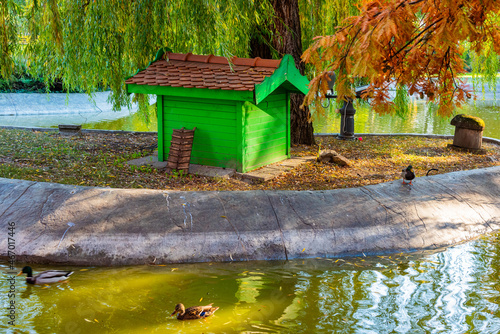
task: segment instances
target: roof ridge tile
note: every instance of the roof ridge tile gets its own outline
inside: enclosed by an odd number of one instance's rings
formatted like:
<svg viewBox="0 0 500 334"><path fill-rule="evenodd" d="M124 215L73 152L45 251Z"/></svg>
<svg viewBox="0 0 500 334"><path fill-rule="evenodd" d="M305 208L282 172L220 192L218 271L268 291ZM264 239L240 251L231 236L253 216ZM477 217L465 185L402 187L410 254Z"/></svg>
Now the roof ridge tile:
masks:
<svg viewBox="0 0 500 334"><path fill-rule="evenodd" d="M200 55L194 54L190 52L185 54L183 53L178 53L168 52L163 55L164 60L176 60L186 62L197 62L215 64L228 65L229 63L228 58L220 56L216 56L212 54L206 55ZM279 67L281 59L263 59L259 57L251 58L245 58L233 56L231 59L231 63L236 66L266 67L275 69Z"/></svg>

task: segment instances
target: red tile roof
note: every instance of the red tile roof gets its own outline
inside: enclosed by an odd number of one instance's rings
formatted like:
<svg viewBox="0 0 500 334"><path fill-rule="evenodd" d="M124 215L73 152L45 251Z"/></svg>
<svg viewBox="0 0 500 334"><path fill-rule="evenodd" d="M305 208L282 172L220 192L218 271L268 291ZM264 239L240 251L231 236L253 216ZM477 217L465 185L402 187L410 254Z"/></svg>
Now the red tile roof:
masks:
<svg viewBox="0 0 500 334"><path fill-rule="evenodd" d="M167 52L163 55L161 59L151 64L147 69L143 70L126 80L126 84L132 84L158 86L170 86L174 87L220 89L225 90L254 91L255 85L260 83L267 77L271 76L280 64L281 60L276 60L256 58L242 58L234 57L231 59L232 65L230 66L228 60L224 57L209 55L194 55L190 53L184 54Z"/></svg>

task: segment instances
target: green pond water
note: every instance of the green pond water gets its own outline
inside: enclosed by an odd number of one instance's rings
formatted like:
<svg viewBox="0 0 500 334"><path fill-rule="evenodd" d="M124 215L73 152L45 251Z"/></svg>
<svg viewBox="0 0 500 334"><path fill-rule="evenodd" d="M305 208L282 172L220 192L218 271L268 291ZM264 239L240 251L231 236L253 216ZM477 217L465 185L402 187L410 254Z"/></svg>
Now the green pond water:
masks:
<svg viewBox="0 0 500 334"><path fill-rule="evenodd" d="M500 333L500 235L490 235L482 239L453 247L438 253L404 254L354 258L294 260L285 262L210 263L158 266L143 266L108 268L84 267L64 267L75 271L67 283L60 283L49 286L27 286L20 276L16 282L16 331L7 323L8 317L4 316L0 326L1 333L281 333ZM213 316L203 320L179 321L169 316L180 301L187 306L210 304L221 307ZM7 281L2 279L1 296L5 314L9 302ZM50 268L44 266L33 266L36 272ZM6 279L8 269L5 263L1 268Z"/></svg>
<svg viewBox="0 0 500 334"><path fill-rule="evenodd" d="M381 116L372 111L368 105L356 105L357 112L354 117L355 121L355 133L409 133L454 135L455 127L450 125L451 118L443 118L437 115L435 111L427 104L420 101L412 100L409 107L410 111L404 118L396 116L386 115ZM487 137L500 138L500 106L487 104L480 100L476 105L472 104L465 105L454 113L457 114L467 114L476 116L482 118L485 122L486 126L483 135ZM328 114L316 115L313 121L315 133L339 133L340 127L340 114L334 112L334 108L330 106Z"/></svg>
<svg viewBox="0 0 500 334"><path fill-rule="evenodd" d="M450 135L454 134L455 127L450 125L451 118L444 118L437 116L435 111L422 101L412 100L409 114L404 117L386 115L382 116L374 113L368 105L357 105L355 117L355 133L409 133L432 134L445 134ZM486 125L483 135L487 137L500 138L500 103L496 106L496 100L479 101L475 104L469 104L456 111L456 114L464 113L480 117L485 121ZM155 116L151 115L149 123L144 122L140 116L135 113L115 120L103 120L98 122L86 123L82 127L90 129L126 130L133 131L156 131L157 127ZM340 115L334 112L335 108L330 107L326 114L312 115L315 133L339 133L340 125Z"/></svg>

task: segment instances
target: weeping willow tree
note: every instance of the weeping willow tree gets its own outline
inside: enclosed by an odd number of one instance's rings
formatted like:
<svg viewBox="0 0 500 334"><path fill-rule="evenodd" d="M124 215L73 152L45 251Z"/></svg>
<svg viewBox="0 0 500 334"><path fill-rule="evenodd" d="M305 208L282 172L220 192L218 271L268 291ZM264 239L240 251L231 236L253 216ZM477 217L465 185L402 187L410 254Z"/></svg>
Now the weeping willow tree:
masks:
<svg viewBox="0 0 500 334"><path fill-rule="evenodd" d="M30 75L43 77L47 87L55 80L61 80L65 90L81 90L90 94L102 88L111 88L111 101L116 109L130 105L130 97L125 93L124 79L140 68L145 68L157 49L166 46L177 52L187 52L245 57L249 56L282 57L284 53L292 53L298 66L304 72L304 65L299 59L303 51L302 46L308 46L314 34L322 32L319 27L330 24L333 30L341 15L348 15L354 7L349 0L296 0L288 1L266 0L176 0L172 1L146 0L127 1L119 0L100 1L88 0L18 0L22 10L15 10L14 0L2 1L2 24L12 28L9 36L2 35L2 40L13 46L17 44L15 26L9 18L16 15L22 19L29 40L22 53ZM300 110L300 100L292 109L292 143L313 143L313 130L308 110ZM2 49L2 77L11 74L13 49ZM325 19L324 15L315 14L312 20L306 19L318 8L333 19ZM147 105L147 96L137 96L142 111Z"/></svg>
<svg viewBox="0 0 500 334"><path fill-rule="evenodd" d="M19 15L20 9L18 2L12 0L2 1L0 3L0 74L2 78L8 78L12 75L15 65L13 58L13 56L18 49L18 36L20 29Z"/></svg>
<svg viewBox="0 0 500 334"><path fill-rule="evenodd" d="M30 72L42 75L47 83L61 78L65 89L79 89L89 93L104 88L110 88L113 105L117 109L129 104L130 100L125 91L124 79L140 68L145 68L158 49L166 46L177 52L209 53L230 57L234 55L242 57L247 56L249 39L247 33L254 22L266 21L269 12L265 6L255 7L251 2L243 0L227 0L211 1L189 0L166 1L150 0L125 1L121 0L94 1L88 0L49 0L45 1L27 0L24 13L29 37L25 50L26 61ZM139 101L144 104L146 97L142 96Z"/></svg>
<svg viewBox="0 0 500 334"><path fill-rule="evenodd" d="M333 35L339 28L344 20L352 16L359 14L359 4L360 0L344 1L346 0L300 0L300 5L301 23L304 28L302 31L302 41L306 48L313 45L315 39L320 36ZM313 117L316 119L326 117L329 111L338 108L325 108L319 103L311 106L314 111ZM309 64L305 65L305 72L308 78L314 78L318 73L316 67ZM359 84L366 84L361 77L357 82ZM343 103L339 103L335 106L340 107Z"/></svg>
<svg viewBox="0 0 500 334"><path fill-rule="evenodd" d="M497 76L500 65L500 60L498 54L494 52L491 43L485 42L483 48L478 53L473 50L468 50L467 55L469 56L470 64L470 68L472 76L472 82L475 90L484 94L487 85L489 90L496 93Z"/></svg>
<svg viewBox="0 0 500 334"><path fill-rule="evenodd" d="M306 48L313 44L315 38L319 36L330 35L334 34L346 18L359 14L359 10L358 5L361 0L353 0L349 1L343 0L299 0L300 12L300 17L302 28L302 43ZM311 66L306 70L313 71L314 67Z"/></svg>

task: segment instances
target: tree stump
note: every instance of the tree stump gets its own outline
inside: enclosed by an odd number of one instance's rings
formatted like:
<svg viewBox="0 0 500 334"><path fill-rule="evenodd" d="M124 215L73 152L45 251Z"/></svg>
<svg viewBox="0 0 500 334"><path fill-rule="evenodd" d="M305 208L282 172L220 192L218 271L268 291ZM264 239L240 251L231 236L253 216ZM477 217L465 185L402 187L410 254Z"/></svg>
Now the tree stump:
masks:
<svg viewBox="0 0 500 334"><path fill-rule="evenodd" d="M485 125L484 121L477 117L463 114L459 114L451 120L451 125L455 126L455 131L453 143L453 146L470 149L480 149L482 145L482 136Z"/></svg>

